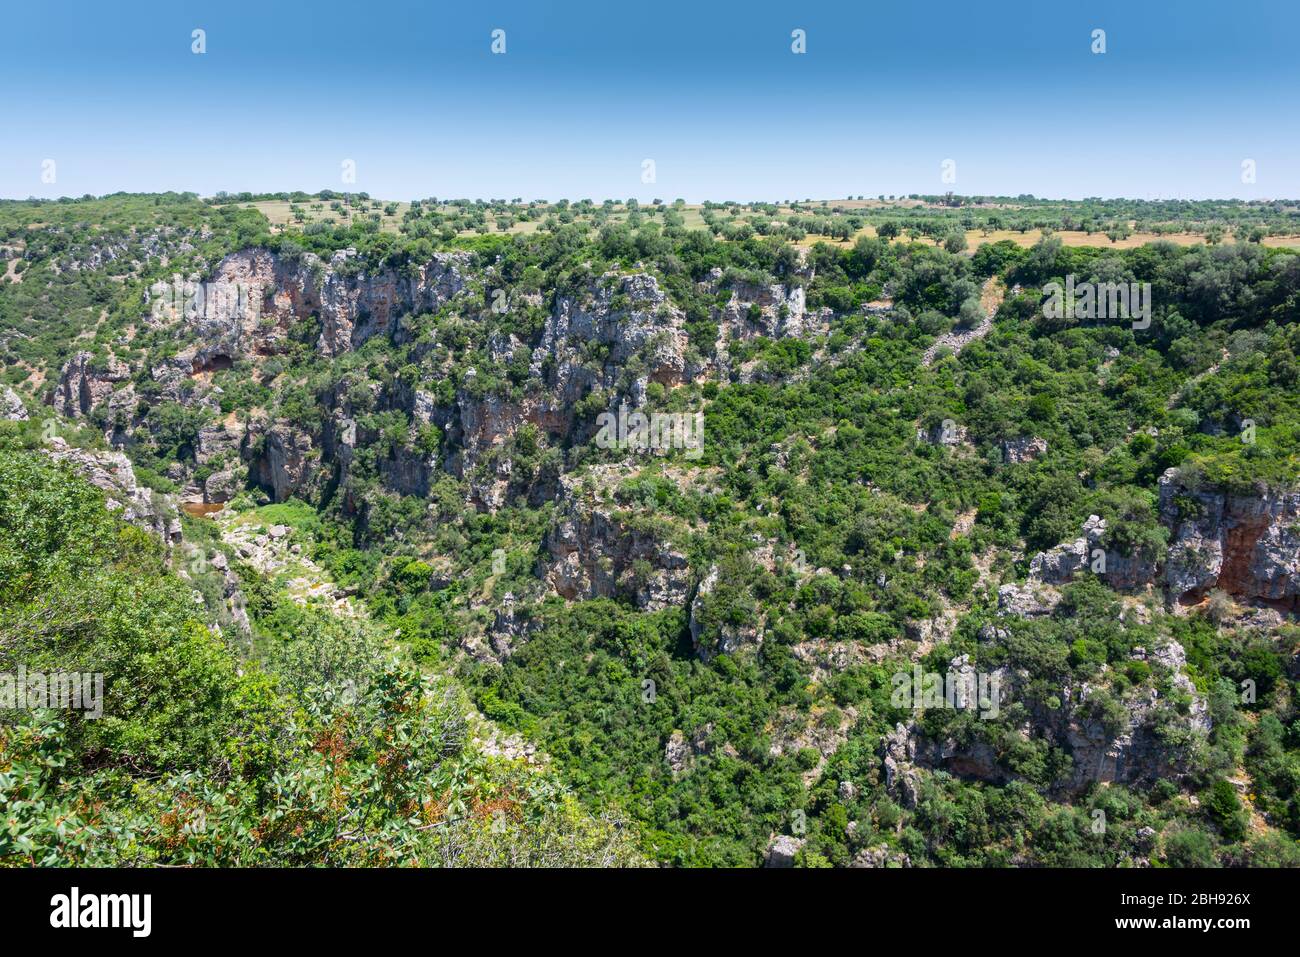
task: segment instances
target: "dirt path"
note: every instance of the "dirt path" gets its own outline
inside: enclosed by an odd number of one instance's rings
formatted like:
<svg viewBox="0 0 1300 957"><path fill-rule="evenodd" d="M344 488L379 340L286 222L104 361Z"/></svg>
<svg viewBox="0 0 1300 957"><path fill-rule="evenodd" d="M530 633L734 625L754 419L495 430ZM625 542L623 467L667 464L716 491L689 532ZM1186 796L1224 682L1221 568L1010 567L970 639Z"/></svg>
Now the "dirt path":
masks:
<svg viewBox="0 0 1300 957"><path fill-rule="evenodd" d="M941 348L947 347L955 354L960 353L969 343L985 336L992 329L993 319L1006 294L1005 286L998 277L990 277L984 284L981 291L980 304L985 316L978 326L972 329L947 333L941 336L926 350L923 361L924 366L931 365Z"/></svg>

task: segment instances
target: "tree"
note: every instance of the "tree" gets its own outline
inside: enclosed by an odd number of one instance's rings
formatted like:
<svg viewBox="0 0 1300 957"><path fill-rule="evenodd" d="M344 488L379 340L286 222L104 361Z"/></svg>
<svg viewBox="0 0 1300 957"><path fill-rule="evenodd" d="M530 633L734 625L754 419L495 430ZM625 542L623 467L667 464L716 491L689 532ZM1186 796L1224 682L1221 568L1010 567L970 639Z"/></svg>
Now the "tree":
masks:
<svg viewBox="0 0 1300 957"><path fill-rule="evenodd" d="M1218 778L1202 801L1207 816L1228 841L1235 842L1242 840L1246 835L1249 821L1233 786L1227 779Z"/></svg>
<svg viewBox="0 0 1300 957"><path fill-rule="evenodd" d="M977 298L972 297L963 301L959 310L958 324L964 329L974 329L987 320L987 314Z"/></svg>

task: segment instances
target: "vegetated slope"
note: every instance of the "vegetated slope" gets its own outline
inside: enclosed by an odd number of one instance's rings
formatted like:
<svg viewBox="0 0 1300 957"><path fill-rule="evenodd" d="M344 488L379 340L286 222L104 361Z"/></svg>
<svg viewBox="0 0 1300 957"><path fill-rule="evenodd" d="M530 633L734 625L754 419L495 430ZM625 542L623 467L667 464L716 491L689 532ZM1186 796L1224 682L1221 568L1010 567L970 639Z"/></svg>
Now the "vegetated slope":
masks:
<svg viewBox="0 0 1300 957"><path fill-rule="evenodd" d="M102 674L103 715L86 710L6 710L0 723L0 865L108 865L636 865L641 859L615 821L593 819L545 769L486 756L470 738L469 708L455 683L423 675L369 622L342 620L313 605L298 605L258 578L242 621L259 643L257 654L246 654L232 621L224 632L204 604L223 595L220 571L230 568L222 550L211 569L191 561L173 574L162 540L122 519L75 465L55 463L39 450L0 450L0 669L7 675ZM20 447L25 436L9 425L0 440Z"/></svg>
<svg viewBox="0 0 1300 957"><path fill-rule="evenodd" d="M90 254L105 238L78 234L0 291L9 380L37 419L51 414L129 452L141 480L165 495L242 514L265 502L303 502L288 513L296 545L432 671L454 669L484 715L532 739L595 814L616 808L636 821L640 845L660 861L683 864L1078 864L1295 862L1296 803L1297 383L1299 256L1253 244L1115 250L992 242L971 253L870 238L803 251L753 234L720 240L664 219L461 241L437 253L426 235L400 238L361 226L265 236L247 212L167 198L186 233L161 236L157 258L131 251L127 275L111 282ZM1152 283L1151 324L1046 317L1044 285L1064 280ZM197 279L257 288L255 315L169 315L145 304L148 286L177 268ZM911 708L898 703L895 677L921 671L998 678L996 709ZM601 413L626 421L630 412L704 416L701 447L641 450L600 441ZM235 574L235 585L212 589L211 615L234 619L235 594L258 595L259 575ZM73 303L80 340L48 335L39 317L54 302ZM291 636L312 626L263 607L251 627ZM10 234L29 251L50 240L45 227L21 226ZM1007 291L990 326L980 288Z"/></svg>

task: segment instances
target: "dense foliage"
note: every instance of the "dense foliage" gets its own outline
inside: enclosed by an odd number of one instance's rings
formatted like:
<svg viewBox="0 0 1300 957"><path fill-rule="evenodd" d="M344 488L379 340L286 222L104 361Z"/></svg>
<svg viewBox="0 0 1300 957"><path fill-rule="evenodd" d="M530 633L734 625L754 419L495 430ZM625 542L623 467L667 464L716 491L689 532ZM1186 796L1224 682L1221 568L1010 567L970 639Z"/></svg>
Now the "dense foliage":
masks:
<svg viewBox="0 0 1300 957"><path fill-rule="evenodd" d="M194 452L201 428L254 413L320 431L342 396L362 438L344 478L324 483L311 500L276 503L253 481L229 508L292 527L296 545L369 607L370 618L352 622L288 600L282 585L240 568L255 631L249 648L212 631L221 614L211 581L179 579L156 542L105 513L101 495L25 450L0 456L0 663L105 672L113 708L102 722L46 713L2 725L0 859L11 862L382 863L630 862L636 857L609 820L631 819L639 848L658 862L681 865L757 865L775 834L802 835L801 864L838 866L877 846L919 865L1125 865L1140 856L1167 865L1300 864L1300 717L1295 696L1297 627L1259 628L1222 611L1226 598L1180 615L1129 601L1090 579L1072 585L1054 614L1009 622L997 615L997 584L1023 579L1032 554L1076 537L1090 514L1106 519L1108 548L1159 561L1169 541L1155 502L1158 479L1175 466L1188 484L1239 490L1295 486L1300 460L1300 254L1259 240L1297 232L1293 205L918 197L870 206L683 204L414 202L391 231L366 196L111 197L84 203L0 204L0 244L22 260L22 281L0 285L0 381L37 395L75 348L125 360L148 411L130 451L143 482L175 492L168 468L206 478ZM706 643L731 630L761 632L763 641L703 661L693 644L689 607L642 612L624 595L575 602L543 595L539 580L558 503L531 490L620 461L619 454L529 424L489 451L472 475L441 469L424 496L394 491L388 478L413 456L447 462L457 451L447 429L415 421L394 397L421 386L443 408L461 394L519 402L540 390L530 359L557 300L630 272L650 273L684 316L690 362L718 359L719 310L737 289L781 282L833 316L825 335L733 341L721 375L645 388L649 408L705 411L704 454L651 460L613 487L583 490L622 524L679 547L693 571L717 570L713 592L695 602L695 628ZM408 273L438 250L457 249L522 307L494 313L485 279L439 312L405 315L353 352L322 357L314 319L288 331L279 351L210 371L219 408L163 398L150 370L181 347L174 330L139 321L149 283L247 247L270 248L287 261L354 250L344 269ZM1184 753L1179 782L1066 790L1072 756L1018 729L1059 707L1063 689L1092 682L1101 724L1153 690L1186 715L1190 695L1136 653L1176 640L1186 652L1187 674L1214 721L1209 737L1194 740L1171 721L1163 743ZM935 671L957 656L1022 675L1022 698L990 722L934 710L921 719L929 735L989 746L1009 774L1005 784L927 773L910 808L885 784L880 742L912 714L891 702L890 679L915 653ZM1150 326L1047 315L1043 287L1068 280L1152 284ZM554 765L542 774L477 756L462 694L489 720L538 744ZM501 660L464 651L490 629L506 595L532 598L528 638ZM619 369L594 341L581 360L602 386L577 403L591 417L641 372L639 355ZM249 203L329 204L335 215L273 228ZM469 485L509 460L510 488L498 508L475 507ZM1203 234L1207 243L1120 245L1136 231ZM37 448L43 420L2 429L11 447ZM822 668L816 657L834 645L859 652L846 667ZM1007 443L1042 439L1046 454L1011 462ZM1031 245L965 233L1049 230ZM684 771L664 761L675 734L693 750ZM922 651L919 627L942 618L954 626ZM1068 246L1050 230L1098 232L1096 245ZM89 417L93 440L121 425L100 408ZM211 528L190 522L186 540L220 542ZM962 431L953 445L930 438L947 421ZM170 243L166 265L149 247L160 236Z"/></svg>
<svg viewBox="0 0 1300 957"><path fill-rule="evenodd" d="M160 543L106 511L103 494L35 454L0 452L0 672L96 671L104 676L103 716L76 710L5 710L0 720L0 864L431 865L636 863L615 825L589 817L550 777L482 756L468 739L466 707L454 686L421 673L370 627L271 599L257 628L266 651L255 660L244 660L210 628L188 585L165 568Z"/></svg>

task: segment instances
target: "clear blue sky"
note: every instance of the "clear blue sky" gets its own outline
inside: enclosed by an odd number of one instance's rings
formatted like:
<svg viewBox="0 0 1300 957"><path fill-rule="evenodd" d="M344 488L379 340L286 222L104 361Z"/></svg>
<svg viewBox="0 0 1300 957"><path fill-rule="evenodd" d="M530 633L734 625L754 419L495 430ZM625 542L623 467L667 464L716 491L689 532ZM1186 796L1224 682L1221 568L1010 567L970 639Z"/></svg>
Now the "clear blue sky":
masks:
<svg viewBox="0 0 1300 957"><path fill-rule="evenodd" d="M6 198L152 190L237 191L356 189L384 198L443 197L769 199L931 192L1081 196L1300 197L1299 4L1294 0L1143 2L1020 0L992 4L943 0L823 2L460 2L283 0L39 2L6 4L0 35L0 195ZM490 53L492 29L506 30L506 55ZM206 30L207 53L191 54L191 31ZM791 30L806 30L807 53L791 53ZM1105 29L1107 53L1091 53L1091 31ZM1241 162L1256 160L1257 183L1241 183ZM340 163L355 160L356 184L342 184ZM956 161L956 183L939 178L944 159ZM40 181L45 159L56 162L56 183ZM656 183L641 182L645 158L656 163Z"/></svg>

